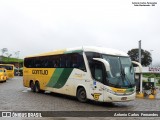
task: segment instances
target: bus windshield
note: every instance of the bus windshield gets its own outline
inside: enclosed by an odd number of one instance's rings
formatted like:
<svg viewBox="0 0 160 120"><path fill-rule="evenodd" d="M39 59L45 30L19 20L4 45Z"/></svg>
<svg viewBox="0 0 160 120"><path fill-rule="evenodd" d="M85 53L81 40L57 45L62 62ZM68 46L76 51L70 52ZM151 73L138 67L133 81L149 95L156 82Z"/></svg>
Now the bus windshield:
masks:
<svg viewBox="0 0 160 120"><path fill-rule="evenodd" d="M103 59L104 59L109 62L110 66L110 70L111 71L107 72L107 83L111 86L119 88L126 88L133 87L135 84L134 75L134 71L130 58L128 57L111 56L109 55L102 55Z"/></svg>

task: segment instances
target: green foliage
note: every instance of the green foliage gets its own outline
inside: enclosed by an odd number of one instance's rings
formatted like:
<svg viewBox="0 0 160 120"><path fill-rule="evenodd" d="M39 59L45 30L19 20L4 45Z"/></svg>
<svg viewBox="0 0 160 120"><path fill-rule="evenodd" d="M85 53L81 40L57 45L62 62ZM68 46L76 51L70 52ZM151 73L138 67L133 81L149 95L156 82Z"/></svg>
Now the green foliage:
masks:
<svg viewBox="0 0 160 120"><path fill-rule="evenodd" d="M11 58L3 57L2 60L3 62L8 63L15 62L19 62L19 63L23 62L23 59Z"/></svg>
<svg viewBox="0 0 160 120"><path fill-rule="evenodd" d="M149 78L156 78L157 77L156 74L152 73L144 73L143 76Z"/></svg>
<svg viewBox="0 0 160 120"><path fill-rule="evenodd" d="M160 78L158 78L158 84L160 84Z"/></svg>
<svg viewBox="0 0 160 120"><path fill-rule="evenodd" d="M155 76L160 78L160 74L155 74Z"/></svg>
<svg viewBox="0 0 160 120"><path fill-rule="evenodd" d="M146 77L150 76L151 73L143 73L143 76Z"/></svg>
<svg viewBox="0 0 160 120"><path fill-rule="evenodd" d="M150 52L149 52L146 50L141 49L141 62L142 66L147 66L151 64L152 60ZM133 49L129 51L128 50L128 55L129 55L132 61L137 61L138 63L139 59L139 49Z"/></svg>
<svg viewBox="0 0 160 120"><path fill-rule="evenodd" d="M156 78L157 80L157 81L156 85L159 86L160 86L160 77Z"/></svg>
<svg viewBox="0 0 160 120"><path fill-rule="evenodd" d="M157 85L160 86L160 74L148 73L144 73L143 76L147 78L156 78L158 81Z"/></svg>

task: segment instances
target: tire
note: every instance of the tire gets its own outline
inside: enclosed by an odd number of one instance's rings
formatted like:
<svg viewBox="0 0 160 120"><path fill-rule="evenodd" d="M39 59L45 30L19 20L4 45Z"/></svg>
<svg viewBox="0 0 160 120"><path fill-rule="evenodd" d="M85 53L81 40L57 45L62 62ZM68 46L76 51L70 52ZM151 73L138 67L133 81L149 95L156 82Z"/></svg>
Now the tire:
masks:
<svg viewBox="0 0 160 120"><path fill-rule="evenodd" d="M35 86L33 81L30 82L30 87L32 92L35 92Z"/></svg>
<svg viewBox="0 0 160 120"><path fill-rule="evenodd" d="M40 93L41 92L39 82L36 82L35 85L35 91L36 93Z"/></svg>
<svg viewBox="0 0 160 120"><path fill-rule="evenodd" d="M76 95L78 100L81 102L83 102L83 103L87 101L87 97L85 89L82 87L77 90L77 95Z"/></svg>

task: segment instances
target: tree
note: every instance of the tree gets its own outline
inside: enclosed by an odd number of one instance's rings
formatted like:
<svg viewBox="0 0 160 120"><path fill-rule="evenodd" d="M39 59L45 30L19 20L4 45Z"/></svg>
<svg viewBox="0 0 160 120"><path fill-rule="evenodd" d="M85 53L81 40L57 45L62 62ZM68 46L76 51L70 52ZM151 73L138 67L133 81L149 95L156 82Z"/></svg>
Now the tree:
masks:
<svg viewBox="0 0 160 120"><path fill-rule="evenodd" d="M2 57L4 53L9 51L8 50L7 48L3 48L2 50L1 48L2 55Z"/></svg>
<svg viewBox="0 0 160 120"><path fill-rule="evenodd" d="M142 66L147 66L151 64L152 62L151 53L146 50L141 49L141 62ZM129 51L128 50L128 54L133 62L134 61L140 62L139 61L139 49L133 49Z"/></svg>

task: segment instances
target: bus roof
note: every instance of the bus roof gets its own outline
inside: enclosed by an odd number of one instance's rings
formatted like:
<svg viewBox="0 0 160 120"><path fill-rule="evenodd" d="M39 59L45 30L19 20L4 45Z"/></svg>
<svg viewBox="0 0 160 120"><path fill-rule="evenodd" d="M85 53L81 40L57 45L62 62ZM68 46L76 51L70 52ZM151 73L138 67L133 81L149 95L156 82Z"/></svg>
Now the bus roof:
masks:
<svg viewBox="0 0 160 120"><path fill-rule="evenodd" d="M54 55L63 54L72 53L76 53L81 51L90 52L95 52L105 54L119 56L127 56L129 55L124 52L114 49L101 47L89 46L83 46L81 47L70 48L58 50L51 52L44 53L32 56L27 56L30 57L34 57L43 56Z"/></svg>
<svg viewBox="0 0 160 120"><path fill-rule="evenodd" d="M15 66L12 64L0 64L1 67L1 65L6 66Z"/></svg>
<svg viewBox="0 0 160 120"><path fill-rule="evenodd" d="M0 68L0 70L7 70L4 68Z"/></svg>
<svg viewBox="0 0 160 120"><path fill-rule="evenodd" d="M70 51L74 51L74 49L77 50L79 49L80 51L80 49L86 52L95 52L105 54L111 55L122 56L127 56L129 55L124 52L114 49L102 47L90 46L82 46L84 47L79 48L81 47L77 48L71 48L67 50Z"/></svg>

